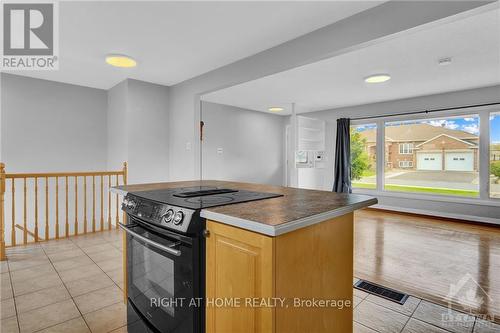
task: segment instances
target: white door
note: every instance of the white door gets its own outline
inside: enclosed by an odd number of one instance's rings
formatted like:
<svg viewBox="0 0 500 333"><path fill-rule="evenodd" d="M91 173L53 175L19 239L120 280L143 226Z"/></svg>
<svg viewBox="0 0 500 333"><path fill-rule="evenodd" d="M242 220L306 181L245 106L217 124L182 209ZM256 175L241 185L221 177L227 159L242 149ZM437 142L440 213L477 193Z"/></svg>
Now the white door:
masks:
<svg viewBox="0 0 500 333"><path fill-rule="evenodd" d="M445 159L445 169L452 171L474 171L474 157L473 152L447 152Z"/></svg>
<svg viewBox="0 0 500 333"><path fill-rule="evenodd" d="M417 153L417 169L420 170L442 170L442 153Z"/></svg>

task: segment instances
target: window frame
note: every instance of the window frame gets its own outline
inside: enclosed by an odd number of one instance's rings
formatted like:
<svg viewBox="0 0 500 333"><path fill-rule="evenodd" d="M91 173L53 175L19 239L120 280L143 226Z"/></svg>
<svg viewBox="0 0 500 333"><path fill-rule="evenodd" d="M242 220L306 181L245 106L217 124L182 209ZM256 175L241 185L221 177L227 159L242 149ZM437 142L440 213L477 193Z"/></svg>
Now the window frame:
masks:
<svg viewBox="0 0 500 333"><path fill-rule="evenodd" d="M403 143L399 143L398 145L399 153L401 155L413 155L414 146L413 142L407 142ZM406 146L406 150L405 148Z"/></svg>
<svg viewBox="0 0 500 333"><path fill-rule="evenodd" d="M410 161L406 160L404 161L399 161L398 164L400 168L413 168L413 161ZM405 164L407 165L404 165Z"/></svg>
<svg viewBox="0 0 500 333"><path fill-rule="evenodd" d="M490 197L489 180L490 174L489 161L490 139L490 114L495 114L500 113L500 106L484 106L482 107L465 108L460 110L449 110L430 113L426 116L423 114L416 114L380 117L375 119L360 119L351 122L351 125L376 124L377 128L376 153L377 153L377 176L376 189L368 189L354 188L352 192L357 193L390 197L399 197L413 199L429 200L447 202L463 203L485 205L500 207L500 198ZM429 194L391 191L385 189L385 123L390 122L414 120L427 120L457 117L463 117L469 115L477 115L479 119L479 141L478 145L479 149L479 196L467 198L458 196Z"/></svg>
<svg viewBox="0 0 500 333"><path fill-rule="evenodd" d="M487 196L487 199L500 202L500 197L492 197L491 194L490 184L491 170L490 161L491 163L490 157L491 159L491 150L490 150L492 142L491 141L491 117L500 117L500 108L495 109L497 110L493 110L488 113L487 118L487 130L486 128L487 134L488 150L485 152L481 152L481 150L480 149L480 153L484 153L487 155L487 162L488 160L487 167L487 171L488 179L486 184L487 188L487 194L484 195ZM480 185L481 183L481 177L480 179ZM480 158L480 162L481 164L481 160Z"/></svg>

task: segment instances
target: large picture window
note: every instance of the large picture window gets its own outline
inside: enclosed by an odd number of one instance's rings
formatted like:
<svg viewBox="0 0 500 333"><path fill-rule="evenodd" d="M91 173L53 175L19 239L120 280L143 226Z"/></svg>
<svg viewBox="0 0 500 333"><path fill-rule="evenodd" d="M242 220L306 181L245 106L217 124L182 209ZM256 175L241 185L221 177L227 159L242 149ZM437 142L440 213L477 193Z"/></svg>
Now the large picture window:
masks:
<svg viewBox="0 0 500 333"><path fill-rule="evenodd" d="M354 125L350 127L351 149L351 172L352 186L355 188L376 189L376 138L377 128L375 124L365 124L363 125Z"/></svg>
<svg viewBox="0 0 500 333"><path fill-rule="evenodd" d="M495 198L500 198L500 113L493 113L490 117L490 182L490 197Z"/></svg>
<svg viewBox="0 0 500 333"><path fill-rule="evenodd" d="M385 191L395 191L467 197L479 197L479 118L476 114L471 116L453 117L392 122L385 122Z"/></svg>

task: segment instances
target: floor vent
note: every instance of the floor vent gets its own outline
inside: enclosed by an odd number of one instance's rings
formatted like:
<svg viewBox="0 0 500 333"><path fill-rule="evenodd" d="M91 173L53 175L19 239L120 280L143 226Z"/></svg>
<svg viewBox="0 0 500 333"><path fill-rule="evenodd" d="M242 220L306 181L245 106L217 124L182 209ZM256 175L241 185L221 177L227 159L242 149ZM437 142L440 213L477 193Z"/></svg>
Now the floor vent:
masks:
<svg viewBox="0 0 500 333"><path fill-rule="evenodd" d="M408 299L409 295L378 285L364 280L360 280L354 284L354 288L361 290L366 292L386 299L397 303L403 305L407 299Z"/></svg>

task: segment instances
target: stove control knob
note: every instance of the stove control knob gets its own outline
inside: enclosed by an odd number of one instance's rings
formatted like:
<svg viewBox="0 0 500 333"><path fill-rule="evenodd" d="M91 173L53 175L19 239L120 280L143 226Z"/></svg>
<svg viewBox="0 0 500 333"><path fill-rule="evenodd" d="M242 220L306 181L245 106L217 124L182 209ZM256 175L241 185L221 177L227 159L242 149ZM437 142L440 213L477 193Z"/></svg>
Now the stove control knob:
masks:
<svg viewBox="0 0 500 333"><path fill-rule="evenodd" d="M128 206L129 200L126 198L125 198L122 203L122 208L127 208Z"/></svg>
<svg viewBox="0 0 500 333"><path fill-rule="evenodd" d="M127 207L130 209L134 209L136 206L136 202L133 200L128 200Z"/></svg>
<svg viewBox="0 0 500 333"><path fill-rule="evenodd" d="M182 224L184 216L184 213L182 211L178 211L177 213L176 211L173 222L175 225L179 225Z"/></svg>
<svg viewBox="0 0 500 333"><path fill-rule="evenodd" d="M169 209L163 216L163 220L166 224L167 223L171 222L174 216L174 211L171 209Z"/></svg>

